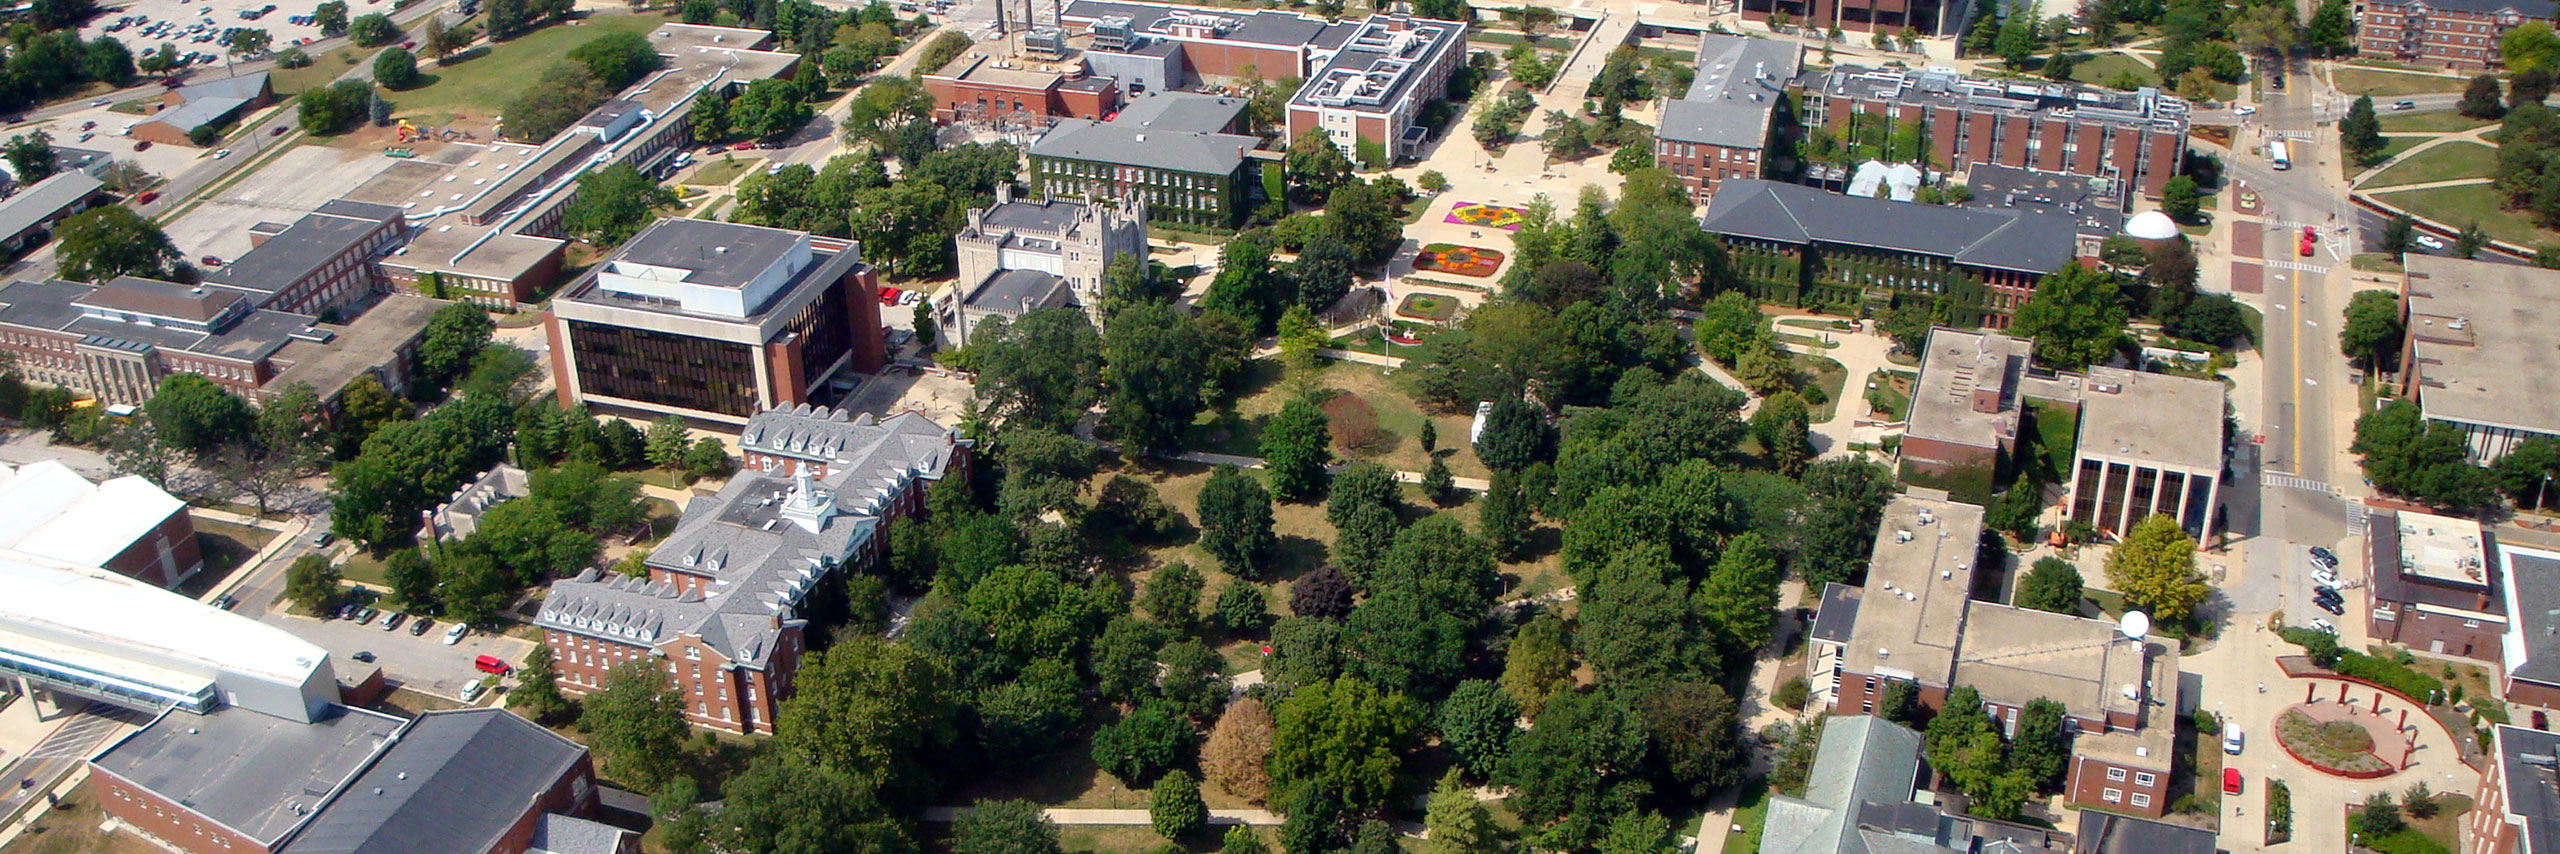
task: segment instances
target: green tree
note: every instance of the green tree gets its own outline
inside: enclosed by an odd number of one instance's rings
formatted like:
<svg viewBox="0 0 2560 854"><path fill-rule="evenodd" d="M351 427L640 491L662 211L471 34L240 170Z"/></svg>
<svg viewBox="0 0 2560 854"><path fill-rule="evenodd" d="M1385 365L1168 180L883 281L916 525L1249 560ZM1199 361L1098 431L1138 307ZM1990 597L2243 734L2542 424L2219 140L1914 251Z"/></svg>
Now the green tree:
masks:
<svg viewBox="0 0 2560 854"><path fill-rule="evenodd" d="M1331 461L1329 418L1313 400L1301 395L1291 400L1265 424L1259 443L1267 468L1272 493L1281 500L1296 501L1309 500L1325 487L1325 465Z"/></svg>
<svg viewBox="0 0 2560 854"><path fill-rule="evenodd" d="M989 420L1003 423L1040 425L1061 431L1068 429L1079 415L1099 399L1098 385L1102 370L1100 337L1084 311L1070 308L1042 308L1030 310L1009 322L994 317L971 331L969 345L952 360L978 374L977 393Z"/></svg>
<svg viewBox="0 0 2560 854"><path fill-rule="evenodd" d="M2480 250L2488 246L2492 239L2475 219L2466 225L2456 236L2451 249L2455 257L2466 259L2476 259Z"/></svg>
<svg viewBox="0 0 2560 854"><path fill-rule="evenodd" d="M1519 706L1497 683L1485 680L1471 680L1460 683L1442 703L1435 721L1442 744L1466 771L1480 778L1489 778L1499 767L1507 752L1510 740L1518 731Z"/></svg>
<svg viewBox="0 0 2560 854"><path fill-rule="evenodd" d="M163 378L155 394L144 404L144 410L159 442L170 448L200 455L210 453L219 447L247 438L256 418L247 403L235 394L198 374L176 373Z"/></svg>
<svg viewBox="0 0 2560 854"><path fill-rule="evenodd" d="M2405 259L2405 254L2414 246L2415 230L2414 221L2406 213L2394 215L2387 220L2379 238L2380 247L2391 255L2393 263L2402 263Z"/></svg>
<svg viewBox="0 0 2560 854"><path fill-rule="evenodd" d="M2387 143L2383 139L2383 120L2373 115L2373 95L2364 95L2348 106L2348 115L2337 121L2337 145L2349 152L2348 156L2361 164L2370 164ZM2492 81L2487 87L2494 93L2499 85Z"/></svg>
<svg viewBox="0 0 2560 854"><path fill-rule="evenodd" d="M1517 474L1507 470L1497 470L1492 473L1478 515L1478 534L1488 545L1498 559L1509 561L1519 559L1533 526L1527 499Z"/></svg>
<svg viewBox="0 0 2560 854"><path fill-rule="evenodd" d="M628 239L650 221L658 209L674 207L678 201L674 191L657 183L626 163L581 174L577 179L578 192L562 212L561 226L567 232L599 245L614 245Z"/></svg>
<svg viewBox="0 0 2560 854"><path fill-rule="evenodd" d="M2377 372L2396 362L2403 335L2399 298L2396 292L2388 290L2361 290L2352 295L2344 311L2344 322L2339 334L2341 350Z"/></svg>
<svg viewBox="0 0 2560 854"><path fill-rule="evenodd" d="M1223 834L1219 854L1268 854L1268 849L1260 840L1252 828L1241 824L1233 825Z"/></svg>
<svg viewBox="0 0 2560 854"><path fill-rule="evenodd" d="M415 358L420 379L433 387L446 388L462 377L492 340L495 325L485 310L468 303L450 303L439 308L431 317L421 336Z"/></svg>
<svg viewBox="0 0 2560 854"><path fill-rule="evenodd" d="M1201 493L1195 515L1201 528L1200 543L1229 574L1246 579L1259 579L1266 556L1276 545L1271 497L1259 482L1239 468L1222 466L1213 471Z"/></svg>
<svg viewBox="0 0 2560 854"><path fill-rule="evenodd" d="M2070 753L2070 732L2066 727L2066 708L2057 701L2040 697L2026 704L2020 714L2010 746L2009 766L2017 773L2023 775L2038 789L2049 789L2060 785Z"/></svg>
<svg viewBox="0 0 2560 854"><path fill-rule="evenodd" d="M1139 598L1139 605L1159 624L1173 631L1187 633L1195 626L1204 582L1199 573L1186 562L1177 561L1155 571L1149 578Z"/></svg>
<svg viewBox="0 0 2560 854"><path fill-rule="evenodd" d="M679 416L667 415L651 421L645 432L645 458L651 465L663 468L680 467L690 446L689 427Z"/></svg>
<svg viewBox="0 0 2560 854"><path fill-rule="evenodd" d="M2174 219L2184 222L2192 222L2201 209L2201 197L2195 181L2187 175L2175 175L2164 184L2161 194L2161 211Z"/></svg>
<svg viewBox="0 0 2560 854"><path fill-rule="evenodd" d="M2040 280L2033 294L2015 315L2011 334L2033 338L2035 358L2059 370L2077 370L2106 361L2121 343L2127 314L2113 274L2074 263Z"/></svg>
<svg viewBox="0 0 2560 854"><path fill-rule="evenodd" d="M651 45L646 37L636 32L612 33L589 40L570 51L567 56L569 60L583 64L594 78L608 88L618 90L626 87L665 65L665 60Z"/></svg>
<svg viewBox="0 0 2560 854"><path fill-rule="evenodd" d="M343 591L339 584L339 573L326 557L318 554L306 554L288 567L283 597L307 613L324 614L342 600Z"/></svg>
<svg viewBox="0 0 2560 854"><path fill-rule="evenodd" d="M1752 416L1752 431L1763 451L1764 458L1782 474L1793 476L1800 473L1813 454L1810 438L1809 409L1802 398L1792 391L1781 391L1763 400L1761 406Z"/></svg>
<svg viewBox="0 0 2560 854"><path fill-rule="evenodd" d="M1200 794L1197 781L1187 772L1177 770L1165 774L1150 791L1150 813L1151 825L1159 835L1170 841L1178 842L1206 826L1209 814Z"/></svg>
<svg viewBox="0 0 2560 854"><path fill-rule="evenodd" d="M1383 691L1356 679L1337 679L1304 685L1291 692L1278 711L1268 766L1276 795L1293 804L1299 794L1312 786L1329 790L1357 814L1383 807L1392 788L1401 753L1412 746L1413 705L1401 694Z"/></svg>
<svg viewBox="0 0 2560 854"><path fill-rule="evenodd" d="M2075 566L2059 557L2048 556L2038 559L2021 579L2012 603L2021 608L2076 615L2080 613L2083 583L2082 577Z"/></svg>
<svg viewBox="0 0 2560 854"><path fill-rule="evenodd" d="M1506 802L1543 844L1562 849L1580 849L1593 845L1604 833L1607 818L1641 795L1643 787L1638 777L1647 745L1640 727L1612 695L1605 693L1565 693L1552 698L1538 716L1536 725L1515 737L1497 780L1514 791Z"/></svg>
<svg viewBox="0 0 2560 854"><path fill-rule="evenodd" d="M1161 781L1157 779L1166 772L1188 762L1194 748L1195 734L1189 722L1172 703L1158 700L1142 704L1120 720L1096 730L1091 756L1097 766L1119 778L1126 785L1138 789Z"/></svg>
<svg viewBox="0 0 2560 854"><path fill-rule="evenodd" d="M569 708L568 702L559 692L554 658L547 645L537 643L528 654L525 664L516 671L517 685L507 695L507 706L537 723L558 720Z"/></svg>
<svg viewBox="0 0 2560 854"><path fill-rule="evenodd" d="M10 137L4 146L0 146L0 159L5 159L21 185L34 183L52 175L57 169L55 152L50 134L40 129Z"/></svg>
<svg viewBox="0 0 2560 854"><path fill-rule="evenodd" d="M405 48L394 45L377 55L372 69L374 81L388 90L401 91L416 87L421 81L415 55Z"/></svg>
<svg viewBox="0 0 2560 854"><path fill-rule="evenodd" d="M652 790L674 775L688 731L682 702L663 669L648 660L626 662L610 671L600 687L585 697L578 727L588 735L588 745L616 777Z"/></svg>
<svg viewBox="0 0 2560 854"><path fill-rule="evenodd" d="M1284 169L1293 186L1312 198L1323 198L1339 187L1354 181L1352 164L1336 145L1320 131L1311 130L1291 140L1286 152Z"/></svg>
<svg viewBox="0 0 2560 854"><path fill-rule="evenodd" d="M431 614L439 612L435 596L436 579L433 568L421 552L411 549L397 549L385 559L385 575L391 597L406 611L413 614Z"/></svg>
<svg viewBox="0 0 2560 854"><path fill-rule="evenodd" d="M951 854L1062 854L1057 828L1045 818L1040 807L1027 801L1006 800L1002 801L980 801L973 809L956 819L952 824Z"/></svg>
<svg viewBox="0 0 2560 854"><path fill-rule="evenodd" d="M2195 540L2179 527L2175 519L2165 514L2154 514L2135 524L2108 557L2105 568L2110 587L2124 594L2130 604L2148 609L2154 618L2171 622L2183 621L2212 590L2195 566Z"/></svg>
<svg viewBox="0 0 2560 854"><path fill-rule="evenodd" d="M1495 401L1484 430L1475 442L1478 456L1490 469L1516 471L1536 462L1550 458L1554 435L1542 412L1533 404L1516 398Z"/></svg>
<svg viewBox="0 0 2560 854"><path fill-rule="evenodd" d="M1190 318L1167 303L1143 300L1122 303L1103 333L1104 381L1109 388L1108 422L1121 439L1137 449L1150 452L1178 452L1185 433L1203 404L1200 386L1205 348Z"/></svg>
<svg viewBox="0 0 2560 854"><path fill-rule="evenodd" d="M723 783L717 820L706 821L706 849L723 851L819 852L824 851L917 851L916 843L907 837L902 820L881 803L880 787L873 782L833 768L814 766L794 758L769 752L756 758L744 771Z"/></svg>
<svg viewBox="0 0 2560 854"><path fill-rule="evenodd" d="M349 37L359 45L368 47L388 43L400 38L400 29L386 15L379 13L371 13L355 17L349 24Z"/></svg>
<svg viewBox="0 0 2560 854"><path fill-rule="evenodd" d="M2319 56L2338 56L2354 51L2354 26L2348 3L2343 0L2324 0L2315 9L2308 22L2305 43Z"/></svg>
<svg viewBox="0 0 2560 854"><path fill-rule="evenodd" d="M1457 771L1453 769L1443 775L1426 802L1425 826L1428 832L1423 846L1427 854L1495 854L1502 849L1499 830L1489 812L1461 780Z"/></svg>
<svg viewBox="0 0 2560 854"><path fill-rule="evenodd" d="M941 659L910 645L859 637L810 654L802 660L792 697L779 710L775 738L767 752L809 765L851 774L883 787L916 790L931 786L923 773L928 757L948 749L954 738L955 689Z"/></svg>
<svg viewBox="0 0 2560 854"><path fill-rule="evenodd" d="M344 0L325 0L315 7L314 22L324 37L333 37L345 35L349 22L349 12L347 4Z"/></svg>
<svg viewBox="0 0 2560 854"><path fill-rule="evenodd" d="M2556 35L2548 21L2528 20L2521 25L2508 29L2499 37L2499 50L2505 66L2510 73L2522 73L2534 70L2560 70L2560 35Z"/></svg>
<svg viewBox="0 0 2560 854"><path fill-rule="evenodd" d="M1571 643L1565 622L1552 614L1543 614L1523 626L1512 638L1499 681L1505 692L1514 699L1519 708L1534 715L1550 698L1571 686L1574 663Z"/></svg>
<svg viewBox="0 0 2560 854"><path fill-rule="evenodd" d="M61 277L76 281L100 283L125 275L167 280L180 277L192 282L194 273L161 229L126 205L101 205L65 219L54 231Z"/></svg>
<svg viewBox="0 0 2560 854"><path fill-rule="evenodd" d="M2495 120L2504 114L2503 94L2497 75L2484 73L2473 77L2467 85L2461 98L2456 105L2457 113L2466 117L2483 120Z"/></svg>

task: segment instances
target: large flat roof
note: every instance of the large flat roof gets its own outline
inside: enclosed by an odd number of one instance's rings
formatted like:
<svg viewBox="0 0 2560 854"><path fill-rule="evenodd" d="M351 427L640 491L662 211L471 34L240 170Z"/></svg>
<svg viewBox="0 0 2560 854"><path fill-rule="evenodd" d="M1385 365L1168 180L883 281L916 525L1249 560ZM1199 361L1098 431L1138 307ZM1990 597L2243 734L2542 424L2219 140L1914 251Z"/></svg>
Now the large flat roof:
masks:
<svg viewBox="0 0 2560 854"><path fill-rule="evenodd" d="M1999 333L1938 327L1928 333L1910 405L1905 435L1978 447L2000 447L2015 438L2021 412L2020 385L2032 349L2029 342ZM1974 402L1977 391L1986 391L1995 402L1993 411L1977 411Z"/></svg>
<svg viewBox="0 0 2560 854"><path fill-rule="evenodd" d="M317 328L334 333L336 339L328 343L299 339L288 340L275 358L286 365L271 384L307 383L326 399L334 396L351 382L394 358L400 346L422 334L433 313L446 303L413 295L392 293L345 324L316 324Z"/></svg>
<svg viewBox="0 0 2560 854"><path fill-rule="evenodd" d="M99 192L104 185L99 179L82 171L73 170L54 174L29 186L0 203L0 239L19 235L50 219L67 207Z"/></svg>
<svg viewBox="0 0 2560 854"><path fill-rule="evenodd" d="M2519 825L2525 854L2550 854L2560 850L2560 758L2560 734L2500 724L2495 731L2493 760L2499 763L2505 798L2504 815L2498 818Z"/></svg>
<svg viewBox="0 0 2560 854"><path fill-rule="evenodd" d="M523 718L496 707L426 712L337 799L281 850L287 854L439 854L487 851L586 753L582 747Z"/></svg>
<svg viewBox="0 0 2560 854"><path fill-rule="evenodd" d="M1060 119L1027 149L1030 156L1077 160L1199 174L1223 175L1235 172L1243 163L1246 155L1262 143L1258 136L1184 131L1152 130L1134 123L1102 122L1079 119Z"/></svg>
<svg viewBox="0 0 2560 854"><path fill-rule="evenodd" d="M2550 346L2550 331L2560 327L2560 306L2550 296L2560 292L2560 271L2417 254L2406 263L2407 329L2412 339L2419 400L2428 417L2560 435L2560 353Z"/></svg>
<svg viewBox="0 0 2560 854"><path fill-rule="evenodd" d="M2503 658L2510 678L2560 687L2560 553L2518 547L2504 542L2498 550L2509 621L2502 638Z"/></svg>
<svg viewBox="0 0 2560 854"><path fill-rule="evenodd" d="M94 485L59 461L48 460L29 465L0 481L0 547L82 566L101 567L175 514L184 512L185 503L138 476L123 476Z"/></svg>
<svg viewBox="0 0 2560 854"><path fill-rule="evenodd" d="M270 846L304 821L396 737L405 721L376 713L335 706L309 724L227 706L203 715L170 712L107 748L93 760L96 767L184 806Z"/></svg>
<svg viewBox="0 0 2560 854"><path fill-rule="evenodd" d="M1968 78L1946 69L1917 70L1839 65L1812 86L1822 94L1927 107L1961 107L1983 111L2002 111L2020 114L2061 110L2082 122L2183 133L2188 122L2189 102L2151 87L2128 91L2060 82Z"/></svg>
<svg viewBox="0 0 2560 854"><path fill-rule="evenodd" d="M341 200L328 203L224 266L208 272L205 281L247 291L272 295L314 274L333 259L356 246L384 222L401 216L399 209L383 205Z"/></svg>
<svg viewBox="0 0 2560 854"><path fill-rule="evenodd" d="M2218 472L2222 464L2226 388L2218 381L2095 366L2087 372L2082 388L2078 446L2080 455L2108 460L2146 463L2169 469L2208 473Z"/></svg>
<svg viewBox="0 0 2560 854"><path fill-rule="evenodd" d="M2115 622L1983 602L1972 603L1952 683L1976 687L1986 701L2015 706L2040 698L2056 699L2074 716L2103 721L2111 714L2127 714L2139 711L2145 663L2142 645L2122 637Z"/></svg>
<svg viewBox="0 0 2560 854"><path fill-rule="evenodd" d="M1973 505L1904 495L1888 502L1871 551L1867 579L1859 597L1852 639L1845 649L1844 665L1849 671L1916 680L1929 685L1947 686L1955 665L1972 579L1972 570L1983 528L1984 509Z"/></svg>
<svg viewBox="0 0 2560 854"><path fill-rule="evenodd" d="M111 572L28 557L0 555L0 606L0 625L66 640L93 641L103 650L144 650L167 660L198 662L208 667L260 675L291 683L304 682L316 670L328 664L324 649L280 629Z"/></svg>

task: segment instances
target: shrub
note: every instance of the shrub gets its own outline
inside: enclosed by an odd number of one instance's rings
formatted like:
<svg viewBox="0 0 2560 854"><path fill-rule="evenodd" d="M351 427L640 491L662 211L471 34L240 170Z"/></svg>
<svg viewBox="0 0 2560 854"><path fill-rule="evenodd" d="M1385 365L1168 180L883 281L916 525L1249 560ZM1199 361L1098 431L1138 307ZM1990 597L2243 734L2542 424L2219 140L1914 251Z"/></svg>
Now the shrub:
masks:
<svg viewBox="0 0 2560 854"><path fill-rule="evenodd" d="M1379 425L1374 409L1365 401L1349 393L1340 393L1327 400L1322 407L1328 417L1334 446L1337 452L1343 454L1373 455L1389 450L1395 437Z"/></svg>
<svg viewBox="0 0 2560 854"><path fill-rule="evenodd" d="M1804 677L1798 675L1781 684L1772 694L1772 698L1779 706L1792 710L1801 710L1809 698L1809 685Z"/></svg>

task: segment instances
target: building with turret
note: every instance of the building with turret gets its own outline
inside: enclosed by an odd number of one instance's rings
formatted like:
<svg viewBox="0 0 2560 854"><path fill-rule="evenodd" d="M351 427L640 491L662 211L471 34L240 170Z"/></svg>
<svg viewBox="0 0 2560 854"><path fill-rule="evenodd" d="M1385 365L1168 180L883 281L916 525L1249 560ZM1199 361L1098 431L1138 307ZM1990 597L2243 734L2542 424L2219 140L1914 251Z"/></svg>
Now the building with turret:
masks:
<svg viewBox="0 0 2560 854"><path fill-rule="evenodd" d="M1145 264L1148 206L1142 200L1076 201L1054 198L1032 201L1014 199L1008 186L999 184L994 205L969 211L967 225L955 237L958 277L954 287L943 289L934 301L935 321L954 346L965 346L977 325L992 317L1012 319L1034 308L1073 306L1099 308L1103 276L1115 258L1133 256Z"/></svg>

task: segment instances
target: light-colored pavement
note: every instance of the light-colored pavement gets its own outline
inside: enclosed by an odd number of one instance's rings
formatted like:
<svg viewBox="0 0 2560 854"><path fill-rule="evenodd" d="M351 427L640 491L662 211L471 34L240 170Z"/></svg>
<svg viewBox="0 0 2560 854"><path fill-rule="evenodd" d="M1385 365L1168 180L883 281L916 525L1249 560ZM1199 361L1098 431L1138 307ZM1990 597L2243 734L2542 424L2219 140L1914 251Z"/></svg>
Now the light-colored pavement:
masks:
<svg viewBox="0 0 2560 854"><path fill-rule="evenodd" d="M1844 366L1845 379L1831 419L1810 426L1820 458L1851 456L1851 444L1873 444L1892 431L1880 426L1860 424L1867 420L1868 406L1863 396L1868 377L1874 372L1894 368L1889 358L1894 342L1871 323L1857 322L1857 329L1843 331L1810 329L1801 327L1775 326L1778 332L1828 341L1835 345L1826 349L1780 340L1781 349L1828 357ZM1780 315L1772 321L1800 320L1833 321L1845 318L1809 315Z"/></svg>
<svg viewBox="0 0 2560 854"><path fill-rule="evenodd" d="M380 627L381 618L363 625L341 620L322 620L269 610L257 618L329 650L341 668L352 666L349 656L360 651L373 652L387 679L407 689L448 698L456 697L466 684L479 681L484 675L472 667L475 656L493 655L510 662L521 662L534 645L529 641L475 631L456 645L444 645L440 639L450 624L437 621L425 635L410 636L408 623L388 632Z"/></svg>
<svg viewBox="0 0 2560 854"><path fill-rule="evenodd" d="M1148 809L1098 809L1052 808L1043 810L1043 816L1051 822L1060 825L1147 826L1153 823ZM1215 826L1239 825L1278 826L1284 822L1281 818L1266 810L1211 809L1208 824ZM974 807L959 806L928 807L923 817L926 822L947 823L974 811Z"/></svg>

